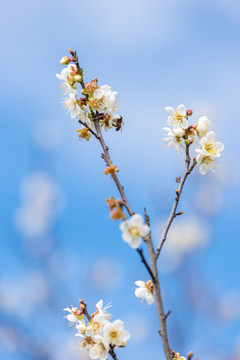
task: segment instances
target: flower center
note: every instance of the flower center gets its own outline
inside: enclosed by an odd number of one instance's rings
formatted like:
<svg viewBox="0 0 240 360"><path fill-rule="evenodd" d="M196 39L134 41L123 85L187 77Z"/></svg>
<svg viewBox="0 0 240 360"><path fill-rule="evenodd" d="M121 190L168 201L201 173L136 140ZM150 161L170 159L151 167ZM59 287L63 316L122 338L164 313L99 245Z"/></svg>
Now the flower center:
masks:
<svg viewBox="0 0 240 360"><path fill-rule="evenodd" d="M216 155L218 151L216 145L213 143L208 142L210 143L206 143L205 147L206 151L210 153L211 154Z"/></svg>
<svg viewBox="0 0 240 360"><path fill-rule="evenodd" d="M136 226L132 226L129 230L130 235L133 237L139 237L140 235L139 228Z"/></svg>
<svg viewBox="0 0 240 360"><path fill-rule="evenodd" d="M116 338L118 336L118 332L116 330L112 330L109 334L111 338Z"/></svg>

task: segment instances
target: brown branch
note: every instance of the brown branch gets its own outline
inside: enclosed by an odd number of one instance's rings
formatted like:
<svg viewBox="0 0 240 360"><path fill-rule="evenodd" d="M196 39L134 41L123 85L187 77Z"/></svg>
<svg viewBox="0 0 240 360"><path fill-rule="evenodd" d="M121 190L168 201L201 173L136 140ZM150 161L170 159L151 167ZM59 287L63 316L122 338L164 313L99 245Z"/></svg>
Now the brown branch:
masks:
<svg viewBox="0 0 240 360"><path fill-rule="evenodd" d="M179 201L182 193L183 187L188 176L192 171L196 164L196 161L194 160L192 165L190 168L190 162L191 160L189 154L189 146L186 146L186 158L185 163L186 163L184 175L183 176L179 183L178 189L176 191L176 197L169 217L162 233L162 235L159 243L155 253L156 258L160 257L159 256L165 241L166 241L169 230L172 223L175 217L182 214L181 212L177 213L176 212Z"/></svg>
<svg viewBox="0 0 240 360"><path fill-rule="evenodd" d="M109 353L112 357L114 360L118 360L115 352L114 351L113 346L110 345L110 348Z"/></svg>
<svg viewBox="0 0 240 360"><path fill-rule="evenodd" d="M97 132L97 137L99 141L104 152L104 161L105 159L107 165L111 167L112 163L109 153L108 149L109 150L104 141L101 131L100 125L97 118L96 117L93 121ZM113 177L113 179L117 187L122 198L123 203L128 212L130 216L134 215L134 213L127 199L124 189L119 180L118 176L115 174Z"/></svg>

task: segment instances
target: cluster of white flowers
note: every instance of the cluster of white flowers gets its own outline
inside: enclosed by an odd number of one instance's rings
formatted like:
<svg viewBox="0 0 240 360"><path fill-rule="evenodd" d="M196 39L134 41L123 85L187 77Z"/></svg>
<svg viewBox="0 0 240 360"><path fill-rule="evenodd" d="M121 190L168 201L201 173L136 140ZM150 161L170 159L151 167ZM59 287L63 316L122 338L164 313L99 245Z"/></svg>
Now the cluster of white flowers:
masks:
<svg viewBox="0 0 240 360"><path fill-rule="evenodd" d="M69 306L63 310L70 312L66 317L70 325L74 325L77 331L76 337L78 335L81 339L80 343L83 349L87 351L90 358L95 359L106 360L108 357L108 353L120 347L125 347L130 336L129 332L125 330L123 321L117 320L110 322L111 316L107 311L108 306L103 309L103 302L101 299L96 305L96 312L92 314L90 320L87 319L83 310L86 305L82 302L80 309L76 307L69 308Z"/></svg>
<svg viewBox="0 0 240 360"><path fill-rule="evenodd" d="M57 78L61 81L61 86L65 98L63 102L66 108L70 113L71 118L75 118L84 122L87 126L89 128L94 131L95 129L93 121L93 117L97 112L100 124L106 131L114 126L117 127L117 123L122 118L117 114L115 114L117 108L116 91L112 91L110 86L106 85L99 87L97 84L98 80L94 79L89 83L84 84L82 77L78 70L77 66L74 64L70 64L61 60L60 62L67 65L61 72L61 74L56 74ZM82 89L81 91L82 97L78 97L78 89L77 85L81 85Z"/></svg>
<svg viewBox="0 0 240 360"><path fill-rule="evenodd" d="M176 110L170 106L165 108L169 114L167 123L173 127L164 127L163 130L167 132L167 136L164 141L168 142L167 146L174 148L179 154L181 149L185 150L186 146L190 146L194 142L201 147L194 150L197 152L196 161L199 165L200 172L203 176L209 170L214 171L215 163L215 159L221 156L220 152L224 150L224 144L215 141L215 135L213 131L207 131L211 123L206 116L202 116L195 125L189 125L188 117L192 115L192 110L187 110L183 104L178 106Z"/></svg>

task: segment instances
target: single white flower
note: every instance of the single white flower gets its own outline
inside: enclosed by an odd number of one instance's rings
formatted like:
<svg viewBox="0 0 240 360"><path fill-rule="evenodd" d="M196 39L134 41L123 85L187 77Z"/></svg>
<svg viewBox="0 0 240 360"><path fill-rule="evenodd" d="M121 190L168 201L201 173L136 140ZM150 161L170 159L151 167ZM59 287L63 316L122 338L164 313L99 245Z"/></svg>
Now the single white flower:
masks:
<svg viewBox="0 0 240 360"><path fill-rule="evenodd" d="M140 287L135 290L135 296L139 298L142 298L143 301L145 298L147 302L150 306L154 301L153 290L153 285L151 280L150 280L145 283L144 281L140 281L140 280L135 282L136 285Z"/></svg>
<svg viewBox="0 0 240 360"><path fill-rule="evenodd" d="M77 90L74 90L73 92L69 94L69 98L66 99L64 103L66 108L67 109L69 110L71 118L75 118L81 114L81 109L79 105L77 103Z"/></svg>
<svg viewBox="0 0 240 360"><path fill-rule="evenodd" d="M63 310L65 311L69 311L67 312L71 313L63 318L67 318L68 321L70 326L76 324L80 321L82 321L83 317L82 313L80 311L77 307L72 307L71 309L68 307Z"/></svg>
<svg viewBox="0 0 240 360"><path fill-rule="evenodd" d="M142 216L139 214L135 214L128 220L123 221L120 225L120 229L122 232L122 239L130 245L133 249L137 249L140 245L142 240L141 241L141 237L144 237L149 234L150 230L149 226L145 224L144 224Z"/></svg>
<svg viewBox="0 0 240 360"><path fill-rule="evenodd" d="M89 355L91 359L96 359L105 360L108 358L108 354L109 346L104 340L101 336L96 336L94 340L95 342L95 344L91 347L89 351Z"/></svg>
<svg viewBox="0 0 240 360"><path fill-rule="evenodd" d="M220 142L215 142L215 133L212 131L211 131L207 133L206 136L201 139L200 144L201 148L199 149L194 150L206 157L213 157L213 158L222 156L221 155L220 152L224 150L224 145Z"/></svg>
<svg viewBox="0 0 240 360"><path fill-rule="evenodd" d="M112 323L108 322L104 327L103 331L104 333L104 341L109 344L117 346L122 346L120 347L126 346L127 342L127 341L130 337L130 336L129 332L124 329L124 325L123 321L119 320L116 320Z"/></svg>
<svg viewBox="0 0 240 360"><path fill-rule="evenodd" d="M183 142L183 137L185 133L185 130L181 128L180 127L172 130L172 129L168 127L164 127L163 130L166 131L168 136L162 140L168 142L167 146L173 148L175 147L177 152L180 153L180 149L182 148L185 149L185 145Z"/></svg>
<svg viewBox="0 0 240 360"><path fill-rule="evenodd" d="M98 100L99 108L98 107L99 112L103 112L108 114L110 115L114 113L116 111L117 107L117 102L116 98L117 92L115 91L111 92L111 87L107 85L103 85L94 91L93 96L94 98Z"/></svg>
<svg viewBox="0 0 240 360"><path fill-rule="evenodd" d="M62 82L60 86L65 96L66 95L72 92L73 90L72 86L69 83L69 79L73 78L71 76L71 74L72 72L77 70L77 68L75 64L70 64L60 72L62 73L60 74L56 74L56 77Z"/></svg>
<svg viewBox="0 0 240 360"><path fill-rule="evenodd" d="M165 107L165 109L169 114L167 123L173 126L174 129L181 127L181 128L186 129L188 128L188 121L186 118L186 107L182 104L178 106L176 110L172 107Z"/></svg>
<svg viewBox="0 0 240 360"><path fill-rule="evenodd" d="M211 170L213 173L214 171L215 164L214 163L215 157L207 156L201 155L203 154L198 154L196 158L197 163L200 165L200 172L203 176L204 175L206 174L208 170Z"/></svg>
<svg viewBox="0 0 240 360"><path fill-rule="evenodd" d="M196 125L196 128L197 134L199 137L203 137L207 134L208 128L211 124L210 120L208 120L207 116L201 116Z"/></svg>

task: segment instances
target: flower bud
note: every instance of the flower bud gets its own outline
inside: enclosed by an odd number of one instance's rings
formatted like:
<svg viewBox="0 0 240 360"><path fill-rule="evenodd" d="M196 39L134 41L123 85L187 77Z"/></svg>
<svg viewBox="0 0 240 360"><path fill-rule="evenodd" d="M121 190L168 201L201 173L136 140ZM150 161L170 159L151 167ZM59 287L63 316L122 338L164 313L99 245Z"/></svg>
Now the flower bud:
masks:
<svg viewBox="0 0 240 360"><path fill-rule="evenodd" d="M192 116L193 112L192 110L187 110L187 116Z"/></svg>
<svg viewBox="0 0 240 360"><path fill-rule="evenodd" d="M60 61L61 64L64 65L68 65L70 62L70 58L67 56L66 56L62 57L62 59Z"/></svg>
<svg viewBox="0 0 240 360"><path fill-rule="evenodd" d="M82 79L82 76L79 74L75 75L74 78L75 82L77 82L81 83Z"/></svg>

